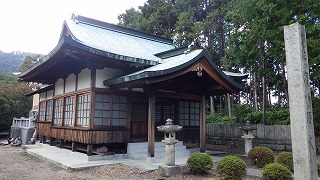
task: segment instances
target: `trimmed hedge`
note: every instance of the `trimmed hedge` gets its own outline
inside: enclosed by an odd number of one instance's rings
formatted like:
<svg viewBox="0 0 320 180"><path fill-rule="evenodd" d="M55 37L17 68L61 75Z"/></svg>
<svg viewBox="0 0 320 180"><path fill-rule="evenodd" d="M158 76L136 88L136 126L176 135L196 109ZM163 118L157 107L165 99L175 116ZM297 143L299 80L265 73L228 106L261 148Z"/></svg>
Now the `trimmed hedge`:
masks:
<svg viewBox="0 0 320 180"><path fill-rule="evenodd" d="M247 164L241 159L235 156L227 156L225 157L219 161L216 167L216 170L221 180L241 180L245 178L247 174L246 170L247 166Z"/></svg>
<svg viewBox="0 0 320 180"><path fill-rule="evenodd" d="M293 160L293 156L291 152L281 152L276 159L276 162L282 164L283 164L292 172L294 172Z"/></svg>
<svg viewBox="0 0 320 180"><path fill-rule="evenodd" d="M274 162L274 155L273 151L269 148L262 146L258 146L251 149L248 154L248 157L253 165L257 165L256 166L261 168L265 166L267 164Z"/></svg>
<svg viewBox="0 0 320 180"><path fill-rule="evenodd" d="M210 155L203 153L196 153L198 154L193 154L188 158L187 163L187 167L191 172L195 174L204 173L211 169L213 166L213 161Z"/></svg>
<svg viewBox="0 0 320 180"><path fill-rule="evenodd" d="M265 166L262 171L262 179L265 180L292 180L292 174L290 170L285 166L283 164L275 163L270 163Z"/></svg>

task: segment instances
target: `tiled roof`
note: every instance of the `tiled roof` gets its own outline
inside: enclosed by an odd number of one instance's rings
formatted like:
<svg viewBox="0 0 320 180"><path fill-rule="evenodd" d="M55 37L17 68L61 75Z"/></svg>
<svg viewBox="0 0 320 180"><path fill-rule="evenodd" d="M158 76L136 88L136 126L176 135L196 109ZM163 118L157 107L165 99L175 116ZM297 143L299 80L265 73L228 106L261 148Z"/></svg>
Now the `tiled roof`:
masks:
<svg viewBox="0 0 320 180"><path fill-rule="evenodd" d="M81 18L77 19L76 20L77 16L71 20L66 20L66 24L70 31L73 39L85 45L96 49L115 54L123 56L138 58L158 62L162 59L154 55L161 52L170 50L175 48L172 42L167 39L162 38L158 37L153 38L152 35L141 33L136 33L136 31L111 24L98 21L101 24L92 24L90 20L94 23L95 20L89 19L88 21L81 21Z"/></svg>
<svg viewBox="0 0 320 180"><path fill-rule="evenodd" d="M120 77L105 81L105 84L110 85L120 83L127 82L144 78L156 76L163 75L175 72L176 71L193 63L197 56L201 54L204 51L201 49L197 49L199 50L195 50L188 53L184 53L179 55L170 57L166 59L164 59L164 62L160 64L156 65L140 71Z"/></svg>

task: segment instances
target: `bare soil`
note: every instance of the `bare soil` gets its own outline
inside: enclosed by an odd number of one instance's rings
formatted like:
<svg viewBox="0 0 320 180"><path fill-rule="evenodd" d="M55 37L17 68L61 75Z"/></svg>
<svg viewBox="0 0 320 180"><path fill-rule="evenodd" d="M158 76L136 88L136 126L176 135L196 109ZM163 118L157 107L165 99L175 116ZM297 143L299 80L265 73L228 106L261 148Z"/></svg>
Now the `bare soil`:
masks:
<svg viewBox="0 0 320 180"><path fill-rule="evenodd" d="M183 174L178 176L169 178L165 178L160 175L157 170L150 171L146 171L125 165L120 164L108 165L80 170L75 171L75 170L64 169L48 161L40 159L31 155L27 154L25 148L22 146L18 147L0 146L0 179L7 180L30 180L45 179L49 180L56 179L62 179L66 180L71 179L130 179L190 179L198 180L203 179L218 179L216 173L212 171L208 172L210 173L194 175L190 173L185 169L183 172ZM260 178L252 177L248 176L247 179L252 180ZM209 147L212 148L218 148L216 147Z"/></svg>

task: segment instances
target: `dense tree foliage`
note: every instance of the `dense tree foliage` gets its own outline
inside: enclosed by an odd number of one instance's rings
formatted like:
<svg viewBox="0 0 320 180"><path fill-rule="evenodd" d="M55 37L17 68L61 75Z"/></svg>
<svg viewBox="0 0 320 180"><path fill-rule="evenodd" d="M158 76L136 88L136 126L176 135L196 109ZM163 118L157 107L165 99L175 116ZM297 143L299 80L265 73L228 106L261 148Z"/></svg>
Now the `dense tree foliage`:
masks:
<svg viewBox="0 0 320 180"><path fill-rule="evenodd" d="M17 78L12 74L8 74L0 73L0 131L5 130L9 130L12 123L13 116L14 117L28 117L28 114L31 109L32 105L32 97L27 97L24 95L31 92L31 88L29 87L27 83L19 83L17 82ZM29 61L29 58L26 58L27 62ZM25 66L20 66L21 68Z"/></svg>
<svg viewBox="0 0 320 180"><path fill-rule="evenodd" d="M251 103L251 107L256 111L262 110L262 122L265 122L266 108L270 106L272 97L277 97L279 106L285 106L288 102L288 98L286 74L286 64L284 48L283 26L298 22L305 26L307 39L311 79L315 92L319 94L320 62L320 1L304 0L306 1L294 0L184 0L148 0L145 4L137 9L131 9L118 16L120 25L128 27L169 38L173 38L178 46L184 46L194 42L201 44L203 48L207 50L210 56L212 61L216 62L222 69L234 72L238 72L242 71L250 74L250 81L247 92L242 96L248 100L246 101ZM220 104L222 104L221 97Z"/></svg>

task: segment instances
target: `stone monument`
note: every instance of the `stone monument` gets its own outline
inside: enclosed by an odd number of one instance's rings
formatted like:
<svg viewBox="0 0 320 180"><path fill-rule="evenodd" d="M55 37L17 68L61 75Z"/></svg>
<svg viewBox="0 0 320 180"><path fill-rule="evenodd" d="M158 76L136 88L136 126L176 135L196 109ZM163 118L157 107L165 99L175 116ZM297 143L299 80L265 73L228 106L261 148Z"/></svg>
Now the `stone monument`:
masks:
<svg viewBox="0 0 320 180"><path fill-rule="evenodd" d="M246 121L245 125L239 128L244 131L244 135L242 137L245 141L245 155L248 155L249 152L252 148L252 141L254 137L252 133L252 132L254 132L252 131L257 129L257 127L250 124L250 121Z"/></svg>
<svg viewBox="0 0 320 180"><path fill-rule="evenodd" d="M177 165L175 165L175 145L178 141L176 139L176 132L182 130L182 126L175 125L173 124L171 119L166 119L167 123L165 125L159 126L157 128L159 131L164 132L164 140L161 141L166 145L166 160L165 165L159 165L159 170L162 175L168 177L176 175L181 174L181 167Z"/></svg>
<svg viewBox="0 0 320 180"><path fill-rule="evenodd" d="M294 179L299 180L305 179L312 180L318 179L317 172L316 154L312 107L311 98L309 74L309 70L307 52L307 46L306 41L305 28L296 22L295 24L284 27L285 48L286 54L289 100L292 147L294 167Z"/></svg>

